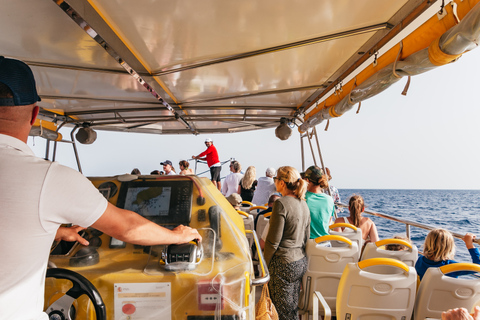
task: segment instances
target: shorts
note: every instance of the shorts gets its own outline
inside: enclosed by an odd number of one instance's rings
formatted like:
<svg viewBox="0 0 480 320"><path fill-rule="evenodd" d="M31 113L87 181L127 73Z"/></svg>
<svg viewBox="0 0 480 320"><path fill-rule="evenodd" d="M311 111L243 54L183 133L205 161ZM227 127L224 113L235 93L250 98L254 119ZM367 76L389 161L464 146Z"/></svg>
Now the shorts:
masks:
<svg viewBox="0 0 480 320"><path fill-rule="evenodd" d="M221 168L220 166L216 166L214 167L210 167L211 179L211 181L215 181L220 182L220 176Z"/></svg>

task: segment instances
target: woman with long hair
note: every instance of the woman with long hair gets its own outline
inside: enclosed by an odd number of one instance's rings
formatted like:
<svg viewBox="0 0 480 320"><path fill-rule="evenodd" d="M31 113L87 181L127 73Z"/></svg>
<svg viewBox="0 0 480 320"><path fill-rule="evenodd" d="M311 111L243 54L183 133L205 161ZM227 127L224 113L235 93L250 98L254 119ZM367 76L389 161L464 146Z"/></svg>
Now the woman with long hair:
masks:
<svg viewBox="0 0 480 320"><path fill-rule="evenodd" d="M281 320L299 319L297 309L302 278L307 268L307 260L305 252L305 246L310 234L310 212L305 200L307 185L295 168L289 166L279 167L275 179L276 190L283 196L274 202L268 234L266 238L264 255L271 277L268 284L271 297Z"/></svg>
<svg viewBox="0 0 480 320"><path fill-rule="evenodd" d="M257 184L256 175L256 170L254 166L249 166L246 171L243 177L240 181L238 188L238 192L236 193L240 194L243 200L251 202L253 198L254 192L256 188Z"/></svg>
<svg viewBox="0 0 480 320"><path fill-rule="evenodd" d="M350 197L349 203L349 207L350 217L340 217L335 220L335 223L349 223L355 226L360 228L362 231L362 237L365 242L368 238L370 242L374 242L379 241L379 238L375 223L369 218L361 216L365 208L364 199L359 195L354 195ZM343 228L336 228L335 231L344 231Z"/></svg>

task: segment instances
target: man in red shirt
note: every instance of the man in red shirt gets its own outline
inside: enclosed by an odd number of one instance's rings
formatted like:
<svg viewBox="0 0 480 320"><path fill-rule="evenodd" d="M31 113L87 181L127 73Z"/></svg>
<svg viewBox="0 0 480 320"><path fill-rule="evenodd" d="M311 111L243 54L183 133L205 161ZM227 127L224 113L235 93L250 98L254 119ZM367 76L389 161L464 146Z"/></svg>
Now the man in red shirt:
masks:
<svg viewBox="0 0 480 320"><path fill-rule="evenodd" d="M206 160L211 172L211 179L212 183L216 186L218 190L221 190L221 181L220 179L221 165L216 147L213 144L212 139L208 138L205 141L205 145L208 146L206 150L197 156L192 156L193 159Z"/></svg>

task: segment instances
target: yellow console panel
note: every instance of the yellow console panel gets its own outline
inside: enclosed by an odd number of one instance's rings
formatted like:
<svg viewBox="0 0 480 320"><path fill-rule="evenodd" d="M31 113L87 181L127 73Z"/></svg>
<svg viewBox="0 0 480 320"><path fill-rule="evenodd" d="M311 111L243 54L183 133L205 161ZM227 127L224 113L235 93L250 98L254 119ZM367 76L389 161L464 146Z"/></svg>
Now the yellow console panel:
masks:
<svg viewBox="0 0 480 320"><path fill-rule="evenodd" d="M105 305L107 319L186 319L190 320L217 319L214 315L221 315L221 319L254 319L254 294L250 278L254 278L251 254L245 235L243 220L224 197L218 192L209 180L192 176L118 176L89 179L113 205L137 212L148 219L168 228L182 224L198 229L204 240L198 244L192 243L179 246L139 246L119 241L94 229L86 229L85 236L91 244L86 248L76 243L59 243L49 257L51 266L68 269L77 273L88 279L98 291ZM45 303L46 307L50 305L72 286L70 281L47 278ZM83 296L74 302L71 311L77 319L95 319L94 306Z"/></svg>

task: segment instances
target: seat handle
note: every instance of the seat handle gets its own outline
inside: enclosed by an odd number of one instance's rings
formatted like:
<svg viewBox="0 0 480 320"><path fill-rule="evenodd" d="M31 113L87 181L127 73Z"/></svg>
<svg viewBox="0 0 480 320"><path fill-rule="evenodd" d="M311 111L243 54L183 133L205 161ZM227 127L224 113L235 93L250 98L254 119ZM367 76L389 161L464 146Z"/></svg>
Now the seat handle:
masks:
<svg viewBox="0 0 480 320"><path fill-rule="evenodd" d="M480 265L475 264L471 263L453 263L455 264L450 264L443 266L439 268L442 273L445 274L458 271L469 271L480 272Z"/></svg>
<svg viewBox="0 0 480 320"><path fill-rule="evenodd" d="M329 226L330 231L331 230L335 228L345 227L355 230L353 231L357 231L358 228L354 225L347 223L335 223Z"/></svg>
<svg viewBox="0 0 480 320"><path fill-rule="evenodd" d="M328 235L324 236L318 237L314 240L317 244L322 242L329 241L339 241L344 242L351 246L352 246L352 241L349 239L343 236L337 235Z"/></svg>
<svg viewBox="0 0 480 320"><path fill-rule="evenodd" d="M403 245L411 249L413 249L413 248L412 244L404 240L400 239L395 239L391 238L393 239L385 239L375 242L375 245L378 247L389 244L396 244Z"/></svg>
<svg viewBox="0 0 480 320"><path fill-rule="evenodd" d="M409 271L409 267L404 263L398 260L389 258L373 258L364 260L358 262L358 266L361 270L368 267L381 265L392 266L397 267L404 270L407 274Z"/></svg>

